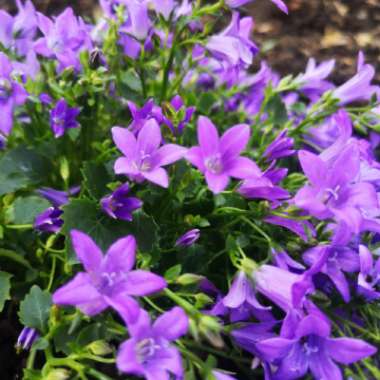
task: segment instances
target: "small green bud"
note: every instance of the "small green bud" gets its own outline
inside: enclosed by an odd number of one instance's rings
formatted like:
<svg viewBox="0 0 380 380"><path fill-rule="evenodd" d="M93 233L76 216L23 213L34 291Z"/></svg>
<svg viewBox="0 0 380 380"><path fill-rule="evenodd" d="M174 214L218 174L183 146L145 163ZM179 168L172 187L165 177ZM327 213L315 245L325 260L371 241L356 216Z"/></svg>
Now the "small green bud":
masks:
<svg viewBox="0 0 380 380"><path fill-rule="evenodd" d="M104 356L112 353L113 352L113 348L106 342L102 340L97 340L88 345L87 347L92 354L99 356Z"/></svg>
<svg viewBox="0 0 380 380"><path fill-rule="evenodd" d="M56 368L58 369L53 369L53 370L49 372L45 380L66 380L70 378L70 373L68 370L61 368Z"/></svg>

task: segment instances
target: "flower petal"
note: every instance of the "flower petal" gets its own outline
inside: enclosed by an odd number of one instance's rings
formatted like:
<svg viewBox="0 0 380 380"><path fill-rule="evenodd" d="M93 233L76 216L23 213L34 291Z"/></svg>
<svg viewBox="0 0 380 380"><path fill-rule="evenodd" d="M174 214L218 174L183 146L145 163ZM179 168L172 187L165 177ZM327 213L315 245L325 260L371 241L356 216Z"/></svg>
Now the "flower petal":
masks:
<svg viewBox="0 0 380 380"><path fill-rule="evenodd" d="M203 156L205 157L213 155L219 152L219 139L218 132L216 128L209 118L204 116L200 116L198 120L197 128L198 140Z"/></svg>
<svg viewBox="0 0 380 380"><path fill-rule="evenodd" d="M143 172L141 173L147 180L165 188L169 187L169 180L168 175L165 169L159 167L157 168L152 170L148 172Z"/></svg>
<svg viewBox="0 0 380 380"><path fill-rule="evenodd" d="M215 194L219 193L225 189L228 185L229 181L229 176L226 174L219 174L219 175L211 173L207 170L205 174L206 181L210 190Z"/></svg>
<svg viewBox="0 0 380 380"><path fill-rule="evenodd" d="M129 272L133 267L135 263L136 240L132 235L128 235L127 237L119 239L114 243L111 246L108 250L105 257L103 266L103 270L110 273L115 272Z"/></svg>
<svg viewBox="0 0 380 380"><path fill-rule="evenodd" d="M103 256L102 252L93 240L86 234L80 231L76 230L71 230L71 239L74 250L76 255L83 265L88 272L97 271L99 270L102 262Z"/></svg>
<svg viewBox="0 0 380 380"><path fill-rule="evenodd" d="M186 314L182 308L178 307L174 307L174 308L160 316L153 325L153 329L160 335L169 341L173 341L179 338L187 333L189 326L189 320Z"/></svg>
<svg viewBox="0 0 380 380"><path fill-rule="evenodd" d="M184 157L187 151L187 149L181 146L174 144L167 144L159 148L159 149L157 153L158 165L160 166L164 166L172 163L179 160Z"/></svg>
<svg viewBox="0 0 380 380"><path fill-rule="evenodd" d="M167 286L166 281L162 277L152 273L148 271L140 270L136 270L128 273L125 284L123 284L123 289L121 289L121 292L125 292L130 295L137 296L143 296L158 292Z"/></svg>
<svg viewBox="0 0 380 380"><path fill-rule="evenodd" d="M304 150L300 150L298 154L299 159L303 170L305 174L308 178L312 185L318 187L322 186L325 182L325 178L327 171L327 164L321 159L316 155L310 152Z"/></svg>
<svg viewBox="0 0 380 380"><path fill-rule="evenodd" d="M220 140L220 146L223 157L227 159L231 157L235 157L239 155L245 148L248 143L250 136L250 127L246 124L239 124L227 130L222 136Z"/></svg>
<svg viewBox="0 0 380 380"><path fill-rule="evenodd" d="M237 157L232 161L228 162L225 169L227 170L227 174L235 178L242 179L246 179L254 176L258 177L262 174L259 168L254 161L246 157Z"/></svg>
<svg viewBox="0 0 380 380"><path fill-rule="evenodd" d="M261 355L265 360L270 361L277 359L280 359L287 355L292 347L296 341L290 339L280 338L271 338L258 342L256 346L258 350Z"/></svg>
<svg viewBox="0 0 380 380"><path fill-rule="evenodd" d="M114 143L123 154L130 159L134 158L136 154L136 148L137 144L135 136L128 129L119 127L113 127L111 130Z"/></svg>
<svg viewBox="0 0 380 380"><path fill-rule="evenodd" d="M144 154L151 154L157 150L161 143L162 138L161 133L160 127L155 119L149 119L144 125L139 133L137 139L137 143L138 151L141 155L141 151Z"/></svg>
<svg viewBox="0 0 380 380"><path fill-rule="evenodd" d="M189 149L186 154L186 158L191 164L195 166L202 172L206 170L204 165L204 161L201 148L197 146Z"/></svg>

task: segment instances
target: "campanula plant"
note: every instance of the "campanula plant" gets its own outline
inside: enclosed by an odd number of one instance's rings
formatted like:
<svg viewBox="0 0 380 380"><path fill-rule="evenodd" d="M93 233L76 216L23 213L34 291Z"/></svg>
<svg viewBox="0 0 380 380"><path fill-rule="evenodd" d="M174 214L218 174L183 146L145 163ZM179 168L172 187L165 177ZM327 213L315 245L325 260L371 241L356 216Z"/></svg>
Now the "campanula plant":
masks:
<svg viewBox="0 0 380 380"><path fill-rule="evenodd" d="M379 251L380 217L379 104L380 88L374 81L375 69L359 51L356 75L337 87L330 78L336 60L318 62L311 56L303 73L282 77L259 57L260 46L254 42L254 20L243 8L250 0L191 1L187 0L100 0L96 19L83 18L68 7L61 14L47 15L38 12L33 1L16 0L17 14L0 11L0 321L20 329L7 349L20 361L11 378L21 375L23 380L89 379L206 380L380 379L380 312L380 266ZM271 0L274 11L288 13L286 1Z"/></svg>

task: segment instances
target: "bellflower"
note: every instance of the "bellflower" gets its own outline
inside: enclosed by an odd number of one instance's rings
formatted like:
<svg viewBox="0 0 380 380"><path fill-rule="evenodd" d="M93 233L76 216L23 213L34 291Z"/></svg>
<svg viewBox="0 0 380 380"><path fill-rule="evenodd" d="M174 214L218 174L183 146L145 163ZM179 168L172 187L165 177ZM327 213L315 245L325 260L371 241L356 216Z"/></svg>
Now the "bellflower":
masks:
<svg viewBox="0 0 380 380"><path fill-rule="evenodd" d="M167 188L169 184L168 173L161 167L172 163L180 159L185 155L186 149L180 146L173 144L167 144L160 147L162 139L160 128L154 119L150 119L144 125L136 138L133 133L124 128L116 127L111 128L114 142L118 148L125 156L117 159L115 163L114 168L116 174L125 174L132 180L139 182L147 180L163 187Z"/></svg>
<svg viewBox="0 0 380 380"><path fill-rule="evenodd" d="M359 245L360 268L360 272L358 278L358 293L362 295L369 301L376 300L380 298L380 292L378 288L380 284L380 258L378 258L375 263L371 251L367 247L363 245Z"/></svg>
<svg viewBox="0 0 380 380"><path fill-rule="evenodd" d="M299 151L299 158L304 172L308 178L310 184L305 186L299 190L295 197L295 204L299 207L307 211L315 217L322 220L334 217L338 223L344 223L353 233L359 233L363 219L362 209L378 208L378 203L375 190L371 184L365 182L353 183L359 172L360 168L359 152L355 145L350 145L345 148L333 162L329 164L324 161L318 156L312 153L305 151Z"/></svg>
<svg viewBox="0 0 380 380"><path fill-rule="evenodd" d="M340 292L345 302L349 302L350 296L349 284L343 272L352 273L359 271L359 254L348 247L330 246L317 246L306 251L303 255L304 262L310 266L315 265L321 258L324 262L320 272L326 274L334 284L339 292ZM322 254L324 250L328 250L328 254L324 259Z"/></svg>
<svg viewBox="0 0 380 380"><path fill-rule="evenodd" d="M137 198L128 196L129 190L128 184L124 184L117 188L113 193L102 198L101 201L102 210L112 218L117 219L132 221L132 212L142 207L142 201Z"/></svg>
<svg viewBox="0 0 380 380"><path fill-rule="evenodd" d="M152 118L156 120L159 125L163 119L163 117L161 108L156 105L155 104L153 99L149 99L141 108L138 108L136 104L131 101L127 102L132 118L132 121L128 128L134 133L138 133L147 121Z"/></svg>
<svg viewBox="0 0 380 380"><path fill-rule="evenodd" d="M85 271L79 273L65 285L56 290L53 296L53 302L58 305L69 305L78 307L82 312L90 316L100 313L115 302L121 301L131 309L131 313L137 314L138 305L130 296L143 296L160 291L166 286L165 280L161 277L150 272L142 270L132 270L135 263L136 240L132 235L120 239L111 245L104 257L100 249L90 237L84 233L73 229L71 235L72 244L77 257L84 267Z"/></svg>
<svg viewBox="0 0 380 380"><path fill-rule="evenodd" d="M152 3L156 12L164 17L165 20L168 20L172 12L175 7L175 0L151 0Z"/></svg>
<svg viewBox="0 0 380 380"><path fill-rule="evenodd" d="M181 357L177 348L171 343L187 333L188 327L188 318L182 309L178 307L174 307L173 309L163 314L152 324L149 316L147 312L143 310L140 311L137 322L128 325L128 330L130 335L130 339L123 343L120 348L117 357L117 367L121 372L143 377L148 380L165 380L171 378L178 380L183 379L183 370Z"/></svg>
<svg viewBox="0 0 380 380"><path fill-rule="evenodd" d="M33 227L40 232L46 232L55 233L59 232L63 224L63 220L61 218L63 211L58 208L54 207L50 207L44 211L40 214L36 216Z"/></svg>
<svg viewBox="0 0 380 380"><path fill-rule="evenodd" d="M190 121L195 110L195 107L185 107L182 98L177 94L170 102L168 106L168 113L163 118L164 123L169 127L173 134L178 135L182 134L184 128L186 124Z"/></svg>
<svg viewBox="0 0 380 380"><path fill-rule="evenodd" d="M84 49L91 50L91 42L86 25L81 18L76 17L72 9L68 8L58 16L53 21L39 12L38 15L38 26L43 36L35 42L34 48L37 53L48 58L56 57L59 63L58 70L59 72L69 67L72 67L79 72L80 65L78 53Z"/></svg>
<svg viewBox="0 0 380 380"><path fill-rule="evenodd" d="M364 58L364 54L361 52L359 52L357 70L357 74L342 85L337 88L333 91L333 96L340 101L339 105L345 105L357 101L368 101L375 93L378 99L380 96L380 87L370 84L375 75L375 70L373 66L365 63Z"/></svg>
<svg viewBox="0 0 380 380"><path fill-rule="evenodd" d="M378 350L369 344L359 339L348 338L344 337L338 338L330 338L331 328L329 321L316 314L310 314L298 322L293 319L287 329L287 334L282 336L262 340L256 344L260 357L269 362L272 366L277 368L272 375L271 380L287 380L303 378L309 370L313 374L316 379L343 380L341 371L335 362L347 365L351 364L375 354Z"/></svg>
<svg viewBox="0 0 380 380"><path fill-rule="evenodd" d="M34 328L24 327L19 336L16 344L16 348L24 350L30 350L30 349L35 341L39 338L39 333Z"/></svg>
<svg viewBox="0 0 380 380"><path fill-rule="evenodd" d="M228 130L219 138L217 129L208 117L201 116L198 120L198 126L197 130L199 146L193 147L189 150L186 156L187 160L199 169L205 176L208 186L213 193L218 193L224 190L227 186L231 177L242 179L260 175L260 170L254 162L248 158L244 157L240 157L240 153L244 150L249 140L250 134L250 129L248 125L244 124L240 124L233 127Z"/></svg>
<svg viewBox="0 0 380 380"><path fill-rule="evenodd" d="M199 238L200 236L200 230L198 229L192 229L187 232L179 238L178 239L175 244L175 246L186 247L193 245Z"/></svg>
<svg viewBox="0 0 380 380"><path fill-rule="evenodd" d="M13 70L12 64L8 58L4 53L0 52L0 115L1 113L0 122L0 132L6 136L11 132L13 125L13 115L15 107L23 105L27 98L27 93L23 87L13 79L11 75Z"/></svg>
<svg viewBox="0 0 380 380"><path fill-rule="evenodd" d="M245 17L241 19L238 12L233 12L232 18L230 23L224 31L217 35L212 36L207 43L206 48L213 53L217 59L225 60L232 66L242 65L246 66L251 64L254 56L258 51L258 49L254 43L250 40L250 36L253 26L253 19L250 17Z"/></svg>
<svg viewBox="0 0 380 380"><path fill-rule="evenodd" d="M7 12L0 10L0 43L6 48L15 51L18 55L23 56L27 55L30 50L32 49L33 39L36 33L37 27L37 21L36 12L33 3L29 0L27 0L24 5L20 0L16 0L18 12L15 16L11 16Z"/></svg>
<svg viewBox="0 0 380 380"><path fill-rule="evenodd" d="M79 108L70 108L67 103L63 98L56 103L55 107L51 110L50 115L50 125L55 137L58 138L63 136L66 130L79 127L79 124L76 119L80 112Z"/></svg>
<svg viewBox="0 0 380 380"><path fill-rule="evenodd" d="M284 129L266 149L263 155L267 160L271 161L276 160L280 158L291 156L295 153L294 146L294 139L287 136L288 129Z"/></svg>
<svg viewBox="0 0 380 380"><path fill-rule="evenodd" d="M149 18L148 11L148 0L129 0L125 2L128 14L127 22L120 28L120 32L129 34L138 40L144 40L148 35L149 30L151 26L151 22Z"/></svg>

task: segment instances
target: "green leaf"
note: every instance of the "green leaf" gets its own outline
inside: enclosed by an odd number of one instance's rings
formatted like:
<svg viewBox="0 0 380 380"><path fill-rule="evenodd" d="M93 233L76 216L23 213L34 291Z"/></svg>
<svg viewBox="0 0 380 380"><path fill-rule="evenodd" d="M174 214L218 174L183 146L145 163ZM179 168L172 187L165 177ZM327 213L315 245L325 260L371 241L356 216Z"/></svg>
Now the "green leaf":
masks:
<svg viewBox="0 0 380 380"><path fill-rule="evenodd" d="M51 172L51 165L49 160L36 152L21 146L13 150L7 151L0 159L0 196L26 187L30 185L37 184L44 181Z"/></svg>
<svg viewBox="0 0 380 380"><path fill-rule="evenodd" d="M181 272L182 268L181 264L178 264L171 267L165 272L164 277L169 283L173 282L177 279Z"/></svg>
<svg viewBox="0 0 380 380"><path fill-rule="evenodd" d="M97 164L93 162L85 162L83 167L82 172L84 178L85 184L91 196L95 198L95 199L99 199L105 195L108 191L107 184L112 180L105 166L101 164Z"/></svg>
<svg viewBox="0 0 380 380"><path fill-rule="evenodd" d="M288 119L287 111L285 106L281 99L281 96L278 94L272 96L268 102L266 108L265 106L265 111L269 114L271 119L274 124L279 125L286 123Z"/></svg>
<svg viewBox="0 0 380 380"><path fill-rule="evenodd" d="M30 196L28 197L21 197L16 199L9 211L8 217L12 223L19 224L26 224L33 223L36 216L41 213L51 205L47 200L37 196Z"/></svg>
<svg viewBox="0 0 380 380"><path fill-rule="evenodd" d="M152 218L141 211L134 213L132 222L121 221L112 219L101 210L97 202L86 199L72 200L68 205L63 208L64 212L63 217L64 223L63 228L63 232L67 234L73 229L77 229L90 235L103 251L104 253L114 241L122 237L133 234L137 241L139 250L147 252L151 250L158 240L158 227ZM75 255L72 250L70 243L68 250L70 259L74 259ZM76 260L69 260L74 262ZM67 241L69 245L69 239Z"/></svg>
<svg viewBox="0 0 380 380"><path fill-rule="evenodd" d="M35 284L31 289L30 293L28 293L23 301L21 302L20 307L19 317L22 324L28 327L34 328L41 332L44 331L49 317L50 311L52 304L51 296L49 292L43 291Z"/></svg>
<svg viewBox="0 0 380 380"><path fill-rule="evenodd" d="M197 106L197 110L202 114L209 114L212 106L217 102L217 99L215 95L211 93L202 93L199 99Z"/></svg>
<svg viewBox="0 0 380 380"><path fill-rule="evenodd" d="M1 271L0 272L0 312L2 312L6 301L10 299L10 294L11 284L10 280L12 276L11 274Z"/></svg>

